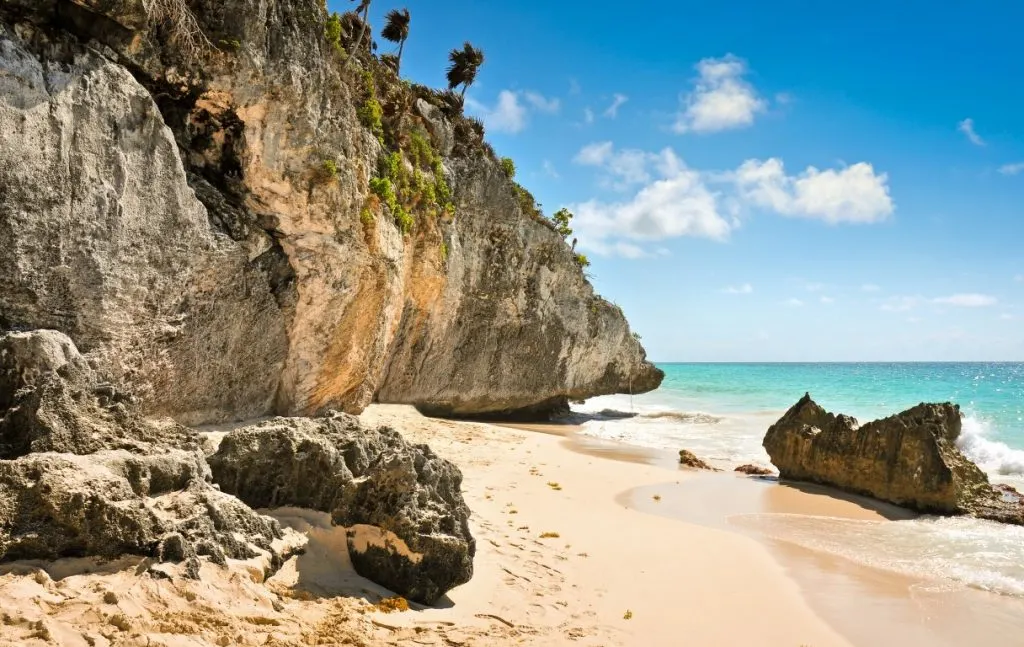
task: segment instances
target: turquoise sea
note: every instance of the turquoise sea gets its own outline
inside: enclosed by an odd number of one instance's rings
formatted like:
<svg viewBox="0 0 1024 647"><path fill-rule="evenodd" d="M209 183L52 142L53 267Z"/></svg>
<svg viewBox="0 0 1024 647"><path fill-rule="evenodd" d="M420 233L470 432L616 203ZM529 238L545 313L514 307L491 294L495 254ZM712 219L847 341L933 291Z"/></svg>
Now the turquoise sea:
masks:
<svg viewBox="0 0 1024 647"><path fill-rule="evenodd" d="M1024 363L668 363L659 365L667 374L661 387L656 392L635 396L616 396L593 399L576 409L585 412L622 411L642 414L631 421L595 421L586 425L587 433L637 444L669 449L682 447L711 454L707 457L724 461L767 460L759 444L768 426L806 392L829 411L852 415L862 422L893 414L922 402L953 402L959 404L965 416L961 449L992 474L1004 476L1024 475Z"/></svg>
<svg viewBox="0 0 1024 647"><path fill-rule="evenodd" d="M959 404L964 415L959 447L996 481L1007 482L1024 491L1024 363L659 363L667 375L662 386L651 394L604 396L573 407L580 415L584 435L675 452L685 447L705 459L729 467L748 462L771 465L760 443L767 428L806 392L829 411L852 415L862 422L896 413L921 402L950 401ZM840 556L863 564L959 586L971 586L1009 595L1024 596L1024 528L970 519L925 517L914 520L890 522L854 521L796 515L762 514L738 522L745 526L755 525L774 538Z"/></svg>

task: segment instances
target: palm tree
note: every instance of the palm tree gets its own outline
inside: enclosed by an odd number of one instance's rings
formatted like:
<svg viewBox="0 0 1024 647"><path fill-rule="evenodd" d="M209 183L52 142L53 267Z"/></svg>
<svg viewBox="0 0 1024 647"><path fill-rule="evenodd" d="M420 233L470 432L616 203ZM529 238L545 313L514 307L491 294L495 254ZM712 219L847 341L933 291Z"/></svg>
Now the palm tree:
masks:
<svg viewBox="0 0 1024 647"><path fill-rule="evenodd" d="M408 8L403 8L402 10L392 9L386 16L386 24L381 33L382 37L399 45L397 56L396 74L399 71L405 42L409 35L411 17Z"/></svg>
<svg viewBox="0 0 1024 647"><path fill-rule="evenodd" d="M362 25L357 38L353 46L353 50L350 54L355 52L355 49L359 47L363 39L368 23L368 13L372 0L360 0L360 5L354 10L357 15L361 14Z"/></svg>
<svg viewBox="0 0 1024 647"><path fill-rule="evenodd" d="M478 70L484 61L484 54L481 49L474 48L470 42L465 42L462 49L453 49L449 55L450 64L447 71L448 89L455 89L459 84L463 85L461 95L463 99L467 89L474 82Z"/></svg>

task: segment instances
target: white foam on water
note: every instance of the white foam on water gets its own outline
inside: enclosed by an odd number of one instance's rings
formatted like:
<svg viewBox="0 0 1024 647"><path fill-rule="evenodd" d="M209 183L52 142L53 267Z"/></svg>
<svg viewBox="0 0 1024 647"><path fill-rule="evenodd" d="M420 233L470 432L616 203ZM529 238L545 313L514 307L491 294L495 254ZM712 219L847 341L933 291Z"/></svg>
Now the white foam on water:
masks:
<svg viewBox="0 0 1024 647"><path fill-rule="evenodd" d="M768 462L768 457L760 445L767 427L777 418L778 414L736 414L720 415L699 411L682 411L658 404L636 404L629 401L628 396L605 396L573 407L573 411L580 415L582 433L597 438L675 452L686 448L706 460L729 462Z"/></svg>
<svg viewBox="0 0 1024 647"><path fill-rule="evenodd" d="M966 415L963 420L961 434L957 441L957 445L965 455L990 474L1009 476L1024 476L1024 451L1016 450L1001 442L992 440L988 437L991 431L988 422L971 415Z"/></svg>
<svg viewBox="0 0 1024 647"><path fill-rule="evenodd" d="M836 555L864 565L916 577L950 580L969 586L1006 595L1024 596L1024 528L963 517L936 518L922 517L914 520L881 522L789 514L752 514L733 517L731 521L743 526L756 529L772 537L811 549Z"/></svg>

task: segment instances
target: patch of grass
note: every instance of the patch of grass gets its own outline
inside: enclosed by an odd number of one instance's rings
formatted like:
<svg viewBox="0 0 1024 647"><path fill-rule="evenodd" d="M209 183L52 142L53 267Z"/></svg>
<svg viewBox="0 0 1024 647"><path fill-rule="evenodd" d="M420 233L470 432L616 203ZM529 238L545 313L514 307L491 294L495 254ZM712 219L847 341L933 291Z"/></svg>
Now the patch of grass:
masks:
<svg viewBox="0 0 1024 647"><path fill-rule="evenodd" d="M561 485L559 483L555 482L548 482L547 485L553 490L557 491L561 491L562 489Z"/></svg>
<svg viewBox="0 0 1024 647"><path fill-rule="evenodd" d="M587 256L581 253L577 253L575 256L575 261L577 265L581 268L585 268L589 266L590 262Z"/></svg>
<svg viewBox="0 0 1024 647"><path fill-rule="evenodd" d="M440 256L442 263L446 263L448 256L448 245L443 241L440 245Z"/></svg>
<svg viewBox="0 0 1024 647"><path fill-rule="evenodd" d="M409 606L408 601L403 597L397 596L395 597L385 598L379 601L374 605L378 611L386 613L409 611Z"/></svg>
<svg viewBox="0 0 1024 647"><path fill-rule="evenodd" d="M508 511L508 514L518 514L518 510L513 508Z"/></svg>
<svg viewBox="0 0 1024 647"><path fill-rule="evenodd" d="M326 183L334 181L338 177L339 170L336 162L330 158L322 162L320 169L318 169L318 178L321 183Z"/></svg>
<svg viewBox="0 0 1024 647"><path fill-rule="evenodd" d="M656 494L652 497L655 502L660 501L662 497L660 495Z"/></svg>
<svg viewBox="0 0 1024 647"><path fill-rule="evenodd" d="M540 535L540 539L556 538L560 537L559 533L555 532L545 532Z"/></svg>
<svg viewBox="0 0 1024 647"><path fill-rule="evenodd" d="M365 207L361 210L360 217L361 222L365 225L372 225L375 219L373 213L368 207Z"/></svg>
<svg viewBox="0 0 1024 647"><path fill-rule="evenodd" d="M633 615L632 611L627 609L623 617L624 620L628 620L632 619Z"/></svg>

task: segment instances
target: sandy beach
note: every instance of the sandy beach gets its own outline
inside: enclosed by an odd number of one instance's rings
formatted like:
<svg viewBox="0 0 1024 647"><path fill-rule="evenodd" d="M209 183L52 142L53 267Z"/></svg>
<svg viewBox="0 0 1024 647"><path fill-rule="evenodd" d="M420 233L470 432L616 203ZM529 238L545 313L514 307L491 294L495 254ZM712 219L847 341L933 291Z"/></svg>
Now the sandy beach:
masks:
<svg viewBox="0 0 1024 647"><path fill-rule="evenodd" d="M134 645L302 645L325 644L390 645L726 645L751 643L794 647L804 645L966 644L962 638L984 636L986 645L1013 645L1023 614L1019 600L968 590L950 591L759 537L757 514L782 513L884 522L907 517L905 511L827 492L737 476L679 470L665 454L586 440L565 427L520 429L425 418L410 407L374 405L360 417L368 424L389 424L461 466L477 549L473 581L453 590L435 607L388 613L379 609L388 591L355 574L347 558L342 529L331 528L326 515L282 508L272 512L286 526L311 538L306 551L264 582L261 564L234 562L228 570L204 563L201 581L186 580L166 565L167 579L141 575L147 563L138 558L103 564L85 560L6 565L0 578L0 605L4 609L1 644Z"/></svg>

